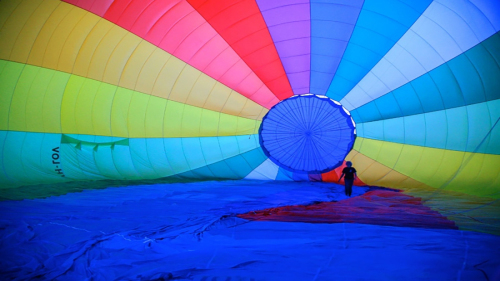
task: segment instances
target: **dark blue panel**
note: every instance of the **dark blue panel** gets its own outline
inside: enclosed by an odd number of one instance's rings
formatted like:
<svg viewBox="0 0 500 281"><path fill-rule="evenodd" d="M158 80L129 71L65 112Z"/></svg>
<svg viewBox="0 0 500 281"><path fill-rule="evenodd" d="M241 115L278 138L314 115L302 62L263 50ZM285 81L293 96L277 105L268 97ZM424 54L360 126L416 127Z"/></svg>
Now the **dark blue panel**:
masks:
<svg viewBox="0 0 500 281"><path fill-rule="evenodd" d="M352 148L355 137L354 132L355 128L350 116L341 105L328 98L311 95L304 95L292 97L279 103L272 108L263 119L259 132L259 140L264 153L276 164L290 171L301 173L321 173L332 170L342 164L345 157Z"/></svg>

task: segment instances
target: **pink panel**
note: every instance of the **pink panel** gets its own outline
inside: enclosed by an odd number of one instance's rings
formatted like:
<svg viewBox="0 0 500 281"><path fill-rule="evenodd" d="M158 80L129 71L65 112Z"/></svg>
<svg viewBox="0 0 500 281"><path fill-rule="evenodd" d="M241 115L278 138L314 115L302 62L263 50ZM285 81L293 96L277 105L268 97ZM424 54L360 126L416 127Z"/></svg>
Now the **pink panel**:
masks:
<svg viewBox="0 0 500 281"><path fill-rule="evenodd" d="M183 2L180 0L176 1L166 0L162 0L160 1L154 1L141 15L141 17L137 18L136 21L131 30L131 32L143 38L147 35L152 36L151 34L147 34L152 30L154 26L158 24L158 20L166 14L169 10L176 9L175 7L181 5ZM162 40L159 38L158 42Z"/></svg>
<svg viewBox="0 0 500 281"><path fill-rule="evenodd" d="M106 19L126 29L184 61L241 94L268 108L272 107L278 100L270 90L228 44L198 12L186 0L106 0L102 1L90 0L68 0L68 2L102 16Z"/></svg>

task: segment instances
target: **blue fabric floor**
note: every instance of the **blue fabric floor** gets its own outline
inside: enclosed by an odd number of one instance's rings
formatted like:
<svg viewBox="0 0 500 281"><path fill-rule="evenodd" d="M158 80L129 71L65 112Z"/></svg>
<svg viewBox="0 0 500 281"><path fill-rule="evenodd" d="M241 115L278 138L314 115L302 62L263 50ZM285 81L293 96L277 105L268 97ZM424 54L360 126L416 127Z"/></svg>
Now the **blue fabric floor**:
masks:
<svg viewBox="0 0 500 281"><path fill-rule="evenodd" d="M206 182L133 186L93 190L42 199L0 202L0 274L3 280L264 280L500 280L500 237L483 233L457 230L443 230L347 223L327 224L252 221L236 218L237 214L273 207L345 199L342 186L325 183L235 181L213 182ZM354 187L354 196L368 191L367 187Z"/></svg>

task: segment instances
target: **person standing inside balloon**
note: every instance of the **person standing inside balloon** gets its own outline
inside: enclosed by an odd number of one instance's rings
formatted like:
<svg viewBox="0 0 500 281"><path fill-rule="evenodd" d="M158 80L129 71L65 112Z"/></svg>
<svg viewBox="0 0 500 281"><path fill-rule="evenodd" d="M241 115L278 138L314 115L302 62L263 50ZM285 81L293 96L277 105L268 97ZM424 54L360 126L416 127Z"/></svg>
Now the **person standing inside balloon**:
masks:
<svg viewBox="0 0 500 281"><path fill-rule="evenodd" d="M352 189L353 183L357 176L356 172L357 172L355 168L352 167L352 162L350 161L346 161L346 167L342 170L342 174L338 181L339 183L344 176L345 188L345 194L350 197L352 194Z"/></svg>

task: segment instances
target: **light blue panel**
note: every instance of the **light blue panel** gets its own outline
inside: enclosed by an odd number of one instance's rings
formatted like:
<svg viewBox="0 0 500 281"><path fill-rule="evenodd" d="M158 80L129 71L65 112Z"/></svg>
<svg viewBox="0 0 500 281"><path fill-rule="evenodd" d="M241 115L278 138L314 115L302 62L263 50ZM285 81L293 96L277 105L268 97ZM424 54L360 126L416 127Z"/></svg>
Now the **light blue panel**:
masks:
<svg viewBox="0 0 500 281"><path fill-rule="evenodd" d="M15 182L7 173L5 167L7 165L9 165L9 159L6 160L4 156L5 154L4 152L7 136L9 132L7 131L0 131L0 182L0 186L5 186L9 184L14 184ZM3 61L0 61L0 66L2 65L1 62Z"/></svg>
<svg viewBox="0 0 500 281"><path fill-rule="evenodd" d="M500 53L500 33L496 33L485 41L450 61L385 95L350 112L357 122L367 122L389 118L400 117L458 107L500 98L500 69L499 65ZM392 101L386 97L392 95L401 109L401 113L397 114Z"/></svg>
<svg viewBox="0 0 500 281"><path fill-rule="evenodd" d="M405 143L405 128L404 119L402 118L396 118L394 119L387 119L382 121L384 128L384 141L388 141L400 143Z"/></svg>
<svg viewBox="0 0 500 281"><path fill-rule="evenodd" d="M319 95L325 94L335 73L343 55L362 6L364 1L362 0L349 1L345 0L312 0L310 4L311 10L311 77L310 92Z"/></svg>
<svg viewBox="0 0 500 281"><path fill-rule="evenodd" d="M500 99L488 102L450 109L392 119L382 120L357 124L358 136L371 139L444 149L460 151L495 154L500 154L500 122L492 129L493 126L500 116ZM404 134L404 140L401 135L402 131ZM403 123L404 129L400 128Z"/></svg>
<svg viewBox="0 0 500 281"><path fill-rule="evenodd" d="M500 71L499 62L495 60L495 56L500 56L500 34L496 33L483 44L481 44L467 52L466 55L474 67L480 77L481 83L484 88L486 100L494 100L500 98Z"/></svg>
<svg viewBox="0 0 500 281"><path fill-rule="evenodd" d="M476 69L469 59L465 53L448 62L448 64L454 75L454 76L458 83L460 88L466 104L470 104L482 102L486 101L485 93L485 89Z"/></svg>
<svg viewBox="0 0 500 281"><path fill-rule="evenodd" d="M425 129L426 125L424 115L413 115L404 117L404 125L405 143L420 146L425 146L426 135L425 134Z"/></svg>
<svg viewBox="0 0 500 281"><path fill-rule="evenodd" d="M164 143L162 138L146 138L146 145L148 158L153 168L160 177L168 176L173 174L172 169L169 163L165 150Z"/></svg>
<svg viewBox="0 0 500 281"><path fill-rule="evenodd" d="M429 75L424 75L411 82L412 87L418 95L419 98L422 102L422 106L425 112L429 112L444 109L444 104L441 95L436 86L436 83L440 83L438 81L434 81Z"/></svg>
<svg viewBox="0 0 500 281"><path fill-rule="evenodd" d="M111 179L126 179L127 177L126 175L122 175L117 169L115 165L111 148L111 144L106 146L99 146L97 150L98 151L94 151L94 157L96 165L103 177Z"/></svg>
<svg viewBox="0 0 500 281"><path fill-rule="evenodd" d="M190 169L195 169L204 166L208 165L207 164L204 157L199 138L198 138L192 137L194 138L182 138L181 140L183 148L182 152L183 152Z"/></svg>
<svg viewBox="0 0 500 281"><path fill-rule="evenodd" d="M229 158L239 154L243 152L244 151L241 151L238 145L238 141L236 137L234 136L229 136L227 137L217 137L218 144L218 148L222 153L223 158Z"/></svg>
<svg viewBox="0 0 500 281"><path fill-rule="evenodd" d="M358 131L357 132L359 137L367 138L371 139L380 140L384 140L384 126L383 121L373 121L375 122L370 122L357 124Z"/></svg>
<svg viewBox="0 0 500 281"><path fill-rule="evenodd" d="M234 137L204 137L200 138L201 146L205 160L205 162L209 165L224 159L222 152L222 147L237 147L237 143ZM224 143L221 146L221 140Z"/></svg>
<svg viewBox="0 0 500 281"><path fill-rule="evenodd" d="M447 139L448 131L448 125L446 119L446 115L445 111L436 111L438 112L433 112L425 114L425 118L426 126L425 130L426 134L425 146L429 147L440 148L445 148Z"/></svg>
<svg viewBox="0 0 500 281"><path fill-rule="evenodd" d="M85 145L81 145L81 143L61 143L61 163L65 177L74 180L96 180L105 179L100 173L94 161L93 154L93 146Z"/></svg>
<svg viewBox="0 0 500 281"><path fill-rule="evenodd" d="M247 175L256 168L264 162L267 158L267 157L264 153L260 147L243 154L242 155L248 164L249 165L249 169L248 171L244 171L244 173L246 173L243 177Z"/></svg>
<svg viewBox="0 0 500 281"><path fill-rule="evenodd" d="M258 147L260 147L258 134L253 134L255 135L250 135L236 136L238 143L239 150L242 152L246 152L254 149Z"/></svg>
<svg viewBox="0 0 500 281"><path fill-rule="evenodd" d="M17 132L15 133L8 133L5 139L2 157L4 165L4 170L8 177L12 179L16 182L25 182L26 174L22 159L22 147L26 138L27 132Z"/></svg>
<svg viewBox="0 0 500 281"><path fill-rule="evenodd" d="M488 103L488 110L490 113L490 117L491 123L494 127L491 131L489 136L490 140L486 151L489 153L496 154L500 154L500 99L499 99L489 102Z"/></svg>
<svg viewBox="0 0 500 281"><path fill-rule="evenodd" d="M466 151L482 152L486 152L485 151L491 141L489 133L492 125L490 114L487 103L482 103L478 104L475 104L467 107L467 113L469 126L469 130Z"/></svg>
<svg viewBox="0 0 500 281"><path fill-rule="evenodd" d="M466 149L469 131L468 116L468 112L467 107L460 107L446 110L447 123L448 127L447 134L448 139L445 148L450 150L463 151Z"/></svg>
<svg viewBox="0 0 500 281"><path fill-rule="evenodd" d="M206 166L186 172L175 176L182 177L208 179L242 179L258 166L266 159L265 156L261 160L263 153L260 148L258 148L247 152Z"/></svg>
<svg viewBox="0 0 500 281"><path fill-rule="evenodd" d="M130 138L129 143L132 161L137 172L145 178L153 178L160 177L163 175L156 171L152 164L148 154L147 142L145 138Z"/></svg>
<svg viewBox="0 0 500 281"><path fill-rule="evenodd" d="M130 147L126 145L116 145L111 147L113 161L115 166L119 173L127 179L140 179L141 175L137 171L132 160L130 151Z"/></svg>
<svg viewBox="0 0 500 281"><path fill-rule="evenodd" d="M164 138L164 149L166 153L167 157L172 169L175 174L184 172L190 170L190 168L187 162L186 157L184 154L181 138Z"/></svg>
<svg viewBox="0 0 500 281"><path fill-rule="evenodd" d="M277 175L276 180L285 181L292 181L293 179L293 172L288 171L280 167Z"/></svg>
<svg viewBox="0 0 500 281"><path fill-rule="evenodd" d="M414 0L365 0L362 10L360 14L343 58L339 66L336 74L328 88L327 96L336 100L341 100L378 62L406 32L427 8L432 1L428 0L412 1ZM358 71L352 71L353 65L359 66Z"/></svg>
<svg viewBox="0 0 500 281"><path fill-rule="evenodd" d="M441 66L424 75L429 75L435 83L436 87L441 95L445 108L450 108L462 106L466 105L463 94L458 82L453 73L448 63Z"/></svg>
<svg viewBox="0 0 500 281"><path fill-rule="evenodd" d="M401 108L394 96L392 92L388 94L383 96L375 100L375 104L377 108L380 108L384 110L379 110L382 116L382 119L388 119L396 117L403 115L402 114Z"/></svg>

